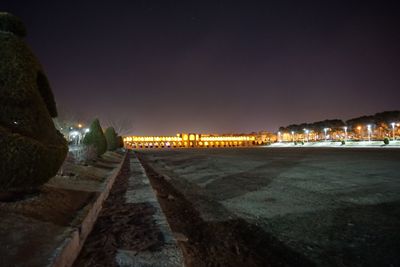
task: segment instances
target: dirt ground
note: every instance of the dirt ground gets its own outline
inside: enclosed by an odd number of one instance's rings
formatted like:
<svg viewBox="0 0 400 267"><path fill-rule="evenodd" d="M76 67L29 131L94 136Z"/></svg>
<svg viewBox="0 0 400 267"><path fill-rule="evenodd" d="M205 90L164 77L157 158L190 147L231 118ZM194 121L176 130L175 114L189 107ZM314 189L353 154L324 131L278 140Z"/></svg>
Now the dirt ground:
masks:
<svg viewBox="0 0 400 267"><path fill-rule="evenodd" d="M8 198L0 200L0 266L48 266L53 261L54 253L64 242L66 238L70 238L71 232L81 224L91 206L98 197L105 185L105 181L119 164L123 154L109 152L102 158L95 161L91 166L78 163L72 158L68 159L63 166L62 171L43 186L29 192L10 193Z"/></svg>
<svg viewBox="0 0 400 267"><path fill-rule="evenodd" d="M181 234L188 240L178 241L185 258L185 263L187 267L218 266L224 267L233 266L237 267L242 266L250 267L261 266L313 266L313 264L299 254L293 251L255 225L252 225L240 218L228 220L221 222L207 222L203 220L198 212L189 201L160 175L157 173L143 161L146 172L150 179L153 188L157 191L158 199L172 230Z"/></svg>
<svg viewBox="0 0 400 267"><path fill-rule="evenodd" d="M154 209L151 205L144 203L135 204L127 203L124 196L128 186L128 179L130 174L129 163L129 155L123 165L121 172L117 178L112 188L109 196L105 202L92 231L88 237L80 254L74 264L75 267L86 266L84 267L105 266L109 267L118 266L116 260L117 249L123 249L136 251L149 250L157 250L159 246L163 243L162 235L153 220Z"/></svg>
<svg viewBox="0 0 400 267"><path fill-rule="evenodd" d="M400 266L400 258L398 252L400 245L400 149L282 148L238 148L234 149L194 149L144 150L140 151L142 161L145 165L154 187L161 192L159 199L173 230L187 235L188 243L180 242L189 266L309 266L314 264L320 266Z"/></svg>

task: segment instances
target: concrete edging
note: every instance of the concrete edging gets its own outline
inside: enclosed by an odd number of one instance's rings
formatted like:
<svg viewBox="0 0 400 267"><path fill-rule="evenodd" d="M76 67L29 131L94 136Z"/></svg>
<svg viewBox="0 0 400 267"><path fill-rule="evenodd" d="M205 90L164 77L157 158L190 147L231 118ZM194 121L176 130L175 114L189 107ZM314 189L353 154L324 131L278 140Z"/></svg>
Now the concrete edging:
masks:
<svg viewBox="0 0 400 267"><path fill-rule="evenodd" d="M90 208L82 222L80 226L73 229L69 236L57 249L53 258L48 266L51 267L71 267L81 250L87 237L90 233L93 227L102 208L103 203L107 198L114 183L116 178L120 173L122 166L126 159L128 152L126 152L116 169L114 173L109 177L104 189L99 195L96 200Z"/></svg>
<svg viewBox="0 0 400 267"><path fill-rule="evenodd" d="M120 267L136 266L139 267L151 266L164 267L185 267L183 253L173 233L157 198L157 194L151 184L143 165L142 164L135 153L135 157L130 158L130 163L131 171L135 172L130 177L129 188L125 195L127 203L148 203L155 209L155 213L152 215L154 221L158 227L164 238L164 245L157 251L132 251L119 249L117 255L116 260Z"/></svg>

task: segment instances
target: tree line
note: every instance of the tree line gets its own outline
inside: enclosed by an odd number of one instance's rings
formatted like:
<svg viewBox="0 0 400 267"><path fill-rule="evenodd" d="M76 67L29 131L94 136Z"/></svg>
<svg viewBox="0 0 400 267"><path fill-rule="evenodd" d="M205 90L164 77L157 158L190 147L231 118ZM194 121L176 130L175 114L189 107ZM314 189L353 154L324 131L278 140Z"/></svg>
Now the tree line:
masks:
<svg viewBox="0 0 400 267"><path fill-rule="evenodd" d="M344 121L340 119L334 119L319 121L311 123L292 124L287 126L281 126L278 131L285 132L299 132L304 131L304 129L317 132L322 132L324 128L328 128L332 130L342 130L346 126L350 130L360 125L366 125L370 124L386 128L389 128L391 123L400 121L400 111L386 111L367 116L363 116L352 118L348 120Z"/></svg>

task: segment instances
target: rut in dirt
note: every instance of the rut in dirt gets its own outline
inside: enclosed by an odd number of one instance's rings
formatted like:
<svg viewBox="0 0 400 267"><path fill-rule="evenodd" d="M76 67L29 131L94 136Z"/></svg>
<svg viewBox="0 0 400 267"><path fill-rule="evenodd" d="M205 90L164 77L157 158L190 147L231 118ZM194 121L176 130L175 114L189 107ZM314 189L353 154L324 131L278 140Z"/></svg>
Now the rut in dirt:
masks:
<svg viewBox="0 0 400 267"><path fill-rule="evenodd" d="M112 188L109 196L105 202L92 231L86 240L81 252L73 266L78 267L92 267L97 266L117 267L116 256L118 249L138 251L149 250L158 250L163 243L163 236L153 219L154 209L150 204L146 203L132 204L134 203L126 203L125 194L129 186L130 167L129 164L130 157L129 153L124 162L120 173L116 179Z"/></svg>

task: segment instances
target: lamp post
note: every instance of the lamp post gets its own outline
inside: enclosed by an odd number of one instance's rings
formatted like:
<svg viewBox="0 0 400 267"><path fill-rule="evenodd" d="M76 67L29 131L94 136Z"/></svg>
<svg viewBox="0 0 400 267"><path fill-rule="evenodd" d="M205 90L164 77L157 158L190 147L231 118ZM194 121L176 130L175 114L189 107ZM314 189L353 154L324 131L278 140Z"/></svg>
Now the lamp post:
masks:
<svg viewBox="0 0 400 267"><path fill-rule="evenodd" d="M294 131L291 131L292 137L293 142L295 142L294 135Z"/></svg>
<svg viewBox="0 0 400 267"><path fill-rule="evenodd" d="M344 126L345 136L345 142L347 142L347 126Z"/></svg>
<svg viewBox="0 0 400 267"><path fill-rule="evenodd" d="M278 135L278 142L279 142L283 141L281 139L281 133L279 130Z"/></svg>
<svg viewBox="0 0 400 267"><path fill-rule="evenodd" d="M368 135L368 140L370 143L371 139L371 125L367 125Z"/></svg>
<svg viewBox="0 0 400 267"><path fill-rule="evenodd" d="M393 122L391 123L393 136L393 141L395 141L395 123Z"/></svg>
<svg viewBox="0 0 400 267"><path fill-rule="evenodd" d="M328 128L324 128L325 139L325 143L327 140L327 134Z"/></svg>
<svg viewBox="0 0 400 267"><path fill-rule="evenodd" d="M360 140L363 140L363 135L361 129L363 128L360 126L358 126L357 129L359 132L359 136Z"/></svg>
<svg viewBox="0 0 400 267"><path fill-rule="evenodd" d="M307 136L306 141L307 143L309 140L309 130L308 129L304 129L306 136Z"/></svg>

